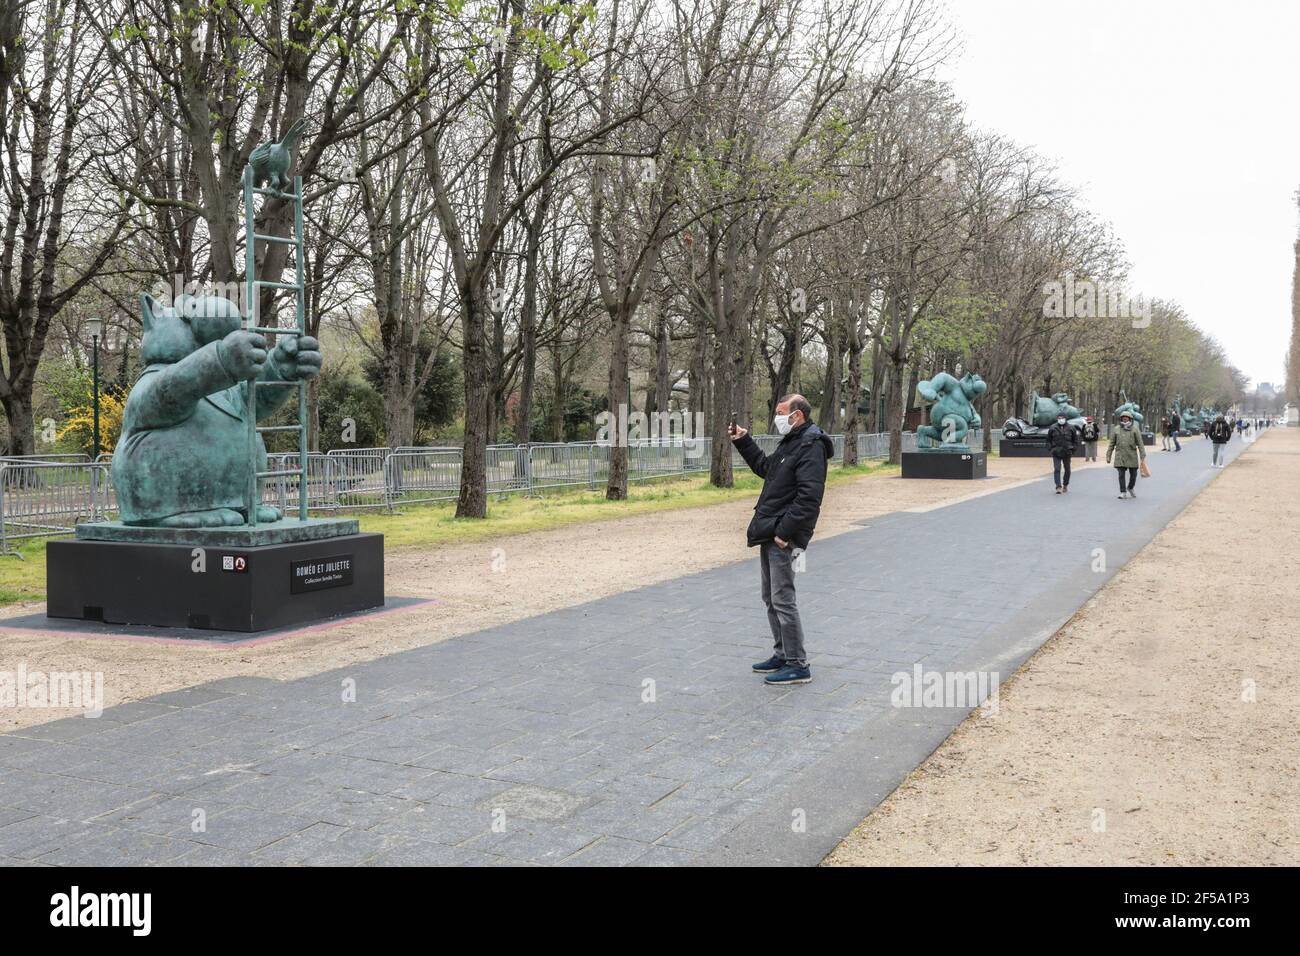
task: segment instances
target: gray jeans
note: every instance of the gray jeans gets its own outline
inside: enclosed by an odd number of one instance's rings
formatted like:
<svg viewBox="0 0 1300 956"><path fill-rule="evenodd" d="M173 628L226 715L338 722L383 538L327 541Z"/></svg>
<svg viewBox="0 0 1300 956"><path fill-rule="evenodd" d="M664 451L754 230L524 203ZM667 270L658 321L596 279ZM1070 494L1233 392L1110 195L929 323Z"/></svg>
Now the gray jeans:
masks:
<svg viewBox="0 0 1300 956"><path fill-rule="evenodd" d="M774 641L774 654L790 663L806 667L803 631L796 603L793 546L783 549L771 542L760 545L760 562L762 574L762 595Z"/></svg>
<svg viewBox="0 0 1300 956"><path fill-rule="evenodd" d="M1212 458L1212 464L1216 465L1219 464L1224 445L1216 442L1212 444L1213 451Z"/></svg>

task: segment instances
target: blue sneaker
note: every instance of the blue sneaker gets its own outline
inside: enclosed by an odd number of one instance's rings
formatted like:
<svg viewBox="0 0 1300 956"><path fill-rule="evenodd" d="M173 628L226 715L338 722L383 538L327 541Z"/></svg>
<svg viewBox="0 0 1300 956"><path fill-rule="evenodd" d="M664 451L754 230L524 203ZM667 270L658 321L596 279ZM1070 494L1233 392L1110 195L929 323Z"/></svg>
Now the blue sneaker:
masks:
<svg viewBox="0 0 1300 956"><path fill-rule="evenodd" d="M773 673L780 670L784 665L784 660L775 654L764 662L757 663L752 666L753 673Z"/></svg>
<svg viewBox="0 0 1300 956"><path fill-rule="evenodd" d="M778 670L765 678L765 684L777 685L801 684L811 682L812 678L810 670L807 666L802 666L786 664Z"/></svg>

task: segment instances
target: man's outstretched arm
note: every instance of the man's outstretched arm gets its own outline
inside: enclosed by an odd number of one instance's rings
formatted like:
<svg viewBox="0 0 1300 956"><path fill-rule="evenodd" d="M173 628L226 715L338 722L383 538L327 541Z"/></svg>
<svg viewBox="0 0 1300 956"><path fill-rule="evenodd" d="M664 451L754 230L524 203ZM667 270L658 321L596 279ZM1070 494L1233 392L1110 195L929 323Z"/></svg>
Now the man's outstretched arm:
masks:
<svg viewBox="0 0 1300 956"><path fill-rule="evenodd" d="M757 476L765 478L768 466L768 457L752 438L746 429L736 426L732 436L732 442L737 451L741 454L746 463Z"/></svg>

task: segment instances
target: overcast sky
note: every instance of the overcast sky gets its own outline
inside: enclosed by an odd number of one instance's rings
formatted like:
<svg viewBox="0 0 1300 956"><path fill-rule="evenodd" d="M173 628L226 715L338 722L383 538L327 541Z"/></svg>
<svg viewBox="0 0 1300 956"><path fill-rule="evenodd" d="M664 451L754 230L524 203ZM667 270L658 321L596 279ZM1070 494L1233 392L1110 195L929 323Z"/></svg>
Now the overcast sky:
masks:
<svg viewBox="0 0 1300 956"><path fill-rule="evenodd" d="M1011 137L1055 161L1064 178L1081 189L1086 206L1113 224L1130 257L1135 290L1179 302L1192 320L1222 343L1231 361L1256 381L1283 382L1283 359L1289 337L1293 245L1298 230L1294 196L1300 180L1300 2L1261 0L952 0L948 14L964 42L959 60L945 70L974 123Z"/></svg>

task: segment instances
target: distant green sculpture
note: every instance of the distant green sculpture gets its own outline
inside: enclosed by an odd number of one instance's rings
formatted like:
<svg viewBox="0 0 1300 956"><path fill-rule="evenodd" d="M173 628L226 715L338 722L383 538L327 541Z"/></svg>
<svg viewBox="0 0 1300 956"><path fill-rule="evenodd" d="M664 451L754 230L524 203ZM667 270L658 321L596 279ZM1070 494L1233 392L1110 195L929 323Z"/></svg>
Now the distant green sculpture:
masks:
<svg viewBox="0 0 1300 956"><path fill-rule="evenodd" d="M149 295L140 296L144 331L141 359L146 366L129 395L124 412L121 434L113 456L112 475L122 522L127 525L190 528L244 525L251 469L266 470L266 447L258 435L256 460L250 460L248 414L241 385L247 380L294 382L317 375L322 363L317 341L309 336L282 335L269 356L263 336L243 328L239 309L225 298L180 296L173 307L164 307ZM293 389L280 387L255 389L258 420L273 414ZM275 521L282 516L277 508L260 506L257 521Z"/></svg>
<svg viewBox="0 0 1300 956"><path fill-rule="evenodd" d="M1140 405L1134 402L1128 400L1125 392L1122 389L1120 394L1123 402L1120 406L1116 408L1114 415L1117 422L1124 413L1131 415L1133 422L1141 429L1144 418L1140 411Z"/></svg>
<svg viewBox="0 0 1300 956"><path fill-rule="evenodd" d="M1176 397L1171 412L1171 416L1177 416L1179 420L1179 430L1186 430L1187 426L1186 422L1189 412L1181 408L1181 397Z"/></svg>
<svg viewBox="0 0 1300 956"><path fill-rule="evenodd" d="M1049 427L1054 424L1059 414L1064 413L1068 419L1080 418L1083 414L1081 410L1071 404L1071 400L1067 392L1056 392L1050 399L1041 396L1034 390L1031 399L1031 423L1035 426L1041 428Z"/></svg>
<svg viewBox="0 0 1300 956"><path fill-rule="evenodd" d="M952 449L969 450L964 440L971 429L980 427L981 420L972 403L976 398L987 390L987 385L979 375L968 373L959 379L946 372L941 372L930 380L918 383L917 392L921 403L928 406L929 423L916 429L918 448L945 450Z"/></svg>
<svg viewBox="0 0 1300 956"><path fill-rule="evenodd" d="M269 184L271 188L279 192L287 191L291 183L288 171L296 141L305 129L305 120L299 119L290 126L279 142L259 144L251 153L249 163L253 170L254 184L260 188Z"/></svg>
<svg viewBox="0 0 1300 956"><path fill-rule="evenodd" d="M1003 423L1002 432L1004 438L1013 439L1043 436L1061 413L1065 415L1072 425L1082 428L1085 423L1082 411L1073 405L1067 392L1056 392L1051 398L1043 397L1035 389L1031 395L1029 406L1029 419L1010 417Z"/></svg>
<svg viewBox="0 0 1300 956"><path fill-rule="evenodd" d="M1180 430L1193 433L1201 430L1202 424L1202 415L1192 408L1185 410L1181 409L1181 396L1175 400L1175 405L1174 412L1179 416L1180 422Z"/></svg>

